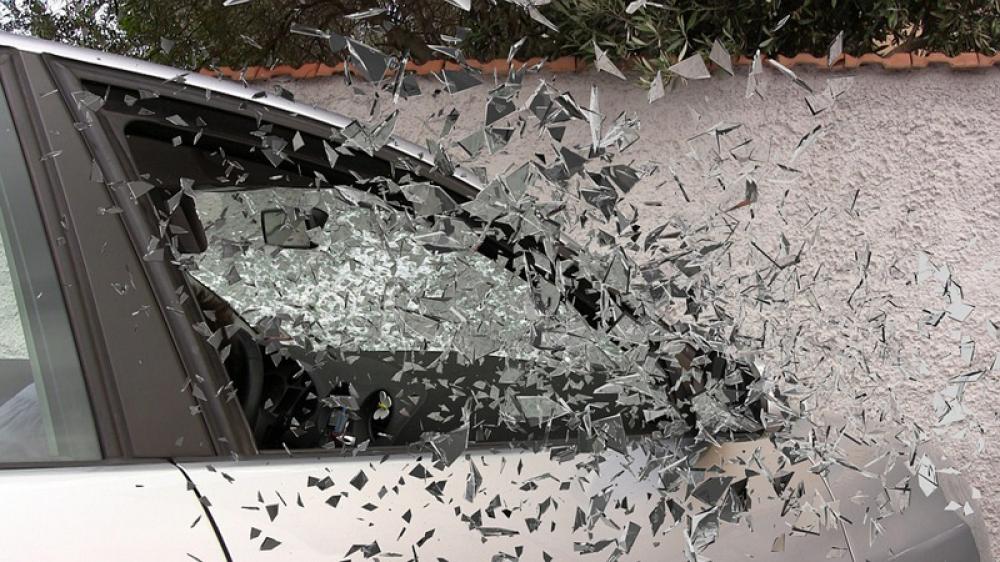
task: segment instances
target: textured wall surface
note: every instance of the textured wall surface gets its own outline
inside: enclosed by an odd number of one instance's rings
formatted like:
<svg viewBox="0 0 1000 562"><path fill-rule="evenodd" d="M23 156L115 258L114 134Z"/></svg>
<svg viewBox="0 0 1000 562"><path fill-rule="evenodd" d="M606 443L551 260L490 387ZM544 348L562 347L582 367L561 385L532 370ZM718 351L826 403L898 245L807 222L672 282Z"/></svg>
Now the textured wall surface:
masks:
<svg viewBox="0 0 1000 562"><path fill-rule="evenodd" d="M738 175L758 163L759 200L751 206L728 214L735 222L733 271L747 272L761 265L749 241L777 256L783 234L793 249L805 244L798 275L813 285L784 306L747 308L745 330L752 332L768 317L775 334L786 336L800 329L804 343L795 367L799 376L832 378L839 394L833 409L858 411L862 404L888 403L891 388L899 409L938 441L953 464L982 492L982 506L991 537L1000 536L1000 483L995 476L1000 450L994 441L1000 426L996 402L1000 372L988 372L964 390L965 420L940 427L941 395L951 377L991 366L999 345L988 320L1000 321L1000 140L1000 71L957 72L936 68L900 73L864 68L848 74L802 70L799 75L819 91L829 79L853 76L853 82L833 107L813 117L799 87L769 68L759 97L746 99L746 68L733 77L725 75L681 85L650 106L645 88L598 73L542 75L527 78L520 99L523 103L541 78L587 107L592 85L597 85L606 128L621 111L639 111L642 139L625 154L624 161L657 162L661 172L643 180L626 198L638 207L642 225L655 225L674 215L694 221L719 214L744 196ZM397 134L419 143L437 137L445 114L455 107L461 114L455 130L470 131L483 120L485 88L456 94L434 93L436 82L422 81L424 95L401 103ZM341 77L283 83L302 101L363 119L369 112L370 92L345 86ZM722 184L706 178L706 164L691 138L722 121L742 125L735 135L749 142L742 149L745 160L721 171ZM960 287L964 302L976 306L964 322L947 316L935 326L922 325L928 310L944 310L943 283L948 271ZM491 173L531 158L541 144L524 141L491 161ZM926 252L939 278L916 282L919 252ZM797 143L818 124L824 135L791 162ZM874 341L883 328L890 352L876 357ZM873 331L870 316L884 311L884 318ZM691 201L685 201L670 170L675 172ZM968 359L969 339L975 343L974 357ZM864 269L866 251L871 250L870 266ZM585 130L575 140L589 140ZM526 136L544 139L530 129Z"/></svg>

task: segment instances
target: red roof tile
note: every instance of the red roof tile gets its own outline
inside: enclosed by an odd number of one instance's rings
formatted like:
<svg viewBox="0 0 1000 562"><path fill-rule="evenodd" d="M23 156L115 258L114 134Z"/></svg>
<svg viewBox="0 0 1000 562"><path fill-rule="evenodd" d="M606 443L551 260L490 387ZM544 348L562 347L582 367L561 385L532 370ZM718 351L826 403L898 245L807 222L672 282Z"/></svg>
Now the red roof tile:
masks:
<svg viewBox="0 0 1000 562"><path fill-rule="evenodd" d="M917 54L898 53L885 57L872 53L859 56L844 55L832 66L832 70L857 68L868 65L878 65L887 70L901 70L925 68L932 65L947 65L954 70L969 70L1000 65L1000 54L989 56L970 52L951 56L940 53ZM269 67L253 66L242 70L225 67L213 69L201 69L199 73L212 76L223 76L236 80L266 80L284 76L300 79L331 76L344 73L345 63L339 63L332 67L324 63L312 62L295 67L288 65ZM535 65L543 61L539 57L524 61L515 60L509 66L505 59L497 59L483 63L475 60L468 60L470 66L488 73L506 73L511 65L516 68ZM559 73L580 71L592 67L589 62L570 56L564 56L544 63L543 67L546 71ZM789 68L797 66L810 66L821 69L829 69L826 58L803 53L793 57L777 56L778 62ZM412 62L407 63L406 69L419 75L426 75L446 69L455 70L461 67L452 61L432 60L419 65ZM740 56L734 58L735 65L748 66L753 62L749 57Z"/></svg>

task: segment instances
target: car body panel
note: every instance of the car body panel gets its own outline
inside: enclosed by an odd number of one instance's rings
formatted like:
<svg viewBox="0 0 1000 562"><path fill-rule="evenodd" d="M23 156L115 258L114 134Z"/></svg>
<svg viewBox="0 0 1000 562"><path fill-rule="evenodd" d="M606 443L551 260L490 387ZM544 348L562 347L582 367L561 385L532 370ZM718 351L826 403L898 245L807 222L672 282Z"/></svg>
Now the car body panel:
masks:
<svg viewBox="0 0 1000 562"><path fill-rule="evenodd" d="M350 558L351 549L383 554L407 559L488 560L497 555L513 555L519 546L521 559L538 560L546 554L554 559L608 560L617 545L632 544L617 560L684 560L689 527L675 521L661 503L662 482L657 471L641 475L650 460L635 448L630 459L606 450L596 472L580 468L594 461L593 454L579 454L560 462L551 450L534 451L474 449L448 466L436 466L430 455L411 454L305 457L183 462L183 467L205 497L233 556L239 560ZM752 506L742 523L721 523L716 541L700 554L716 562L756 560L850 560L859 561L987 560L988 545L977 544L971 528L956 513L943 510L949 499L941 487L928 497L915 490L910 508L879 521L886 531L876 536L863 512L875 509L882 486L879 480L836 465L830 469L829 488L801 462L789 486L805 485L801 502L809 504L798 519L782 516L783 504L757 466L749 484ZM693 475L700 469L740 478L751 465L742 460L757 456L769 471L777 467L774 447L767 439L709 447L695 459ZM829 503L851 522L840 525L821 509ZM480 483L470 501L469 489L473 465ZM654 536L651 522L659 509L665 520ZM632 525L637 526L634 541L626 539ZM673 493L666 496L683 500L683 494ZM482 521L473 525L477 513Z"/></svg>
<svg viewBox="0 0 1000 562"><path fill-rule="evenodd" d="M220 543L196 495L179 469L168 463L155 464L0 470L0 494L6 514L0 534L0 557L6 560L57 561L76 560L190 560L192 555L205 562L226 559Z"/></svg>
<svg viewBox="0 0 1000 562"><path fill-rule="evenodd" d="M650 530L649 515L659 502L656 476L639 480L627 468L642 468L643 460L629 462L613 452L598 472L583 480L576 464L590 461L590 455L581 455L562 463L552 459L548 451L528 452L512 450L500 452L475 451L438 471L429 455L406 454L334 458L253 460L236 463L182 463L189 475L210 501L221 532L235 559L263 560L272 554L260 550L266 537L282 542L274 554L289 559L350 558L349 553L357 544L405 559L489 560L496 555L514 556L520 546L522 560L541 560L545 553L555 560L607 560L617 541L625 536L632 521L642 526L629 552L621 560L682 559L685 541L680 527L665 533L673 524L669 512L655 540ZM470 502L467 496L473 465L482 483ZM332 481L328 489L314 483L326 478ZM367 482L357 490L358 474L364 474ZM577 510L586 515L587 522L577 522ZM252 540L251 528L261 529L261 534ZM537 519L538 529L530 530L531 519ZM481 525L471 523L479 514ZM839 532L832 540L844 541ZM621 508L627 497L628 509Z"/></svg>
<svg viewBox="0 0 1000 562"><path fill-rule="evenodd" d="M831 481L831 489L835 497L841 498L841 514L849 520L865 523L843 526L860 559L910 561L935 560L989 560L989 540L980 511L980 502L974 498L971 489L966 482L954 475L943 472L935 474L933 490L929 494L921 488L919 479L923 476L912 476L904 465L899 464L887 469L885 458L864 465L867 470L886 474L885 482L902 482L909 486L909 502L900 514L879 521L883 531L876 533L869 514L878 512L876 498L882 491L881 485L853 470L840 469L841 477ZM933 446L925 446L922 451L930 463L941 468L950 466ZM950 504L961 508L946 509Z"/></svg>
<svg viewBox="0 0 1000 562"><path fill-rule="evenodd" d="M640 450L632 449L632 459L607 450L598 470L585 472L581 466L595 461L593 454L580 454L561 462L548 450L530 452L514 449L500 451L474 450L445 468L437 469L429 455L413 455L260 459L215 463L193 462L181 464L206 498L235 559L265 559L260 548L267 537L279 541L278 556L305 559L332 556L347 557L352 546L377 544L381 552L431 559L487 559L523 547L522 559L541 559L543 553L558 559L606 560L620 542L632 545L620 560L684 559L686 524L675 521L663 506L659 473L640 474L649 463ZM762 475L751 480L751 525L722 523L718 541L702 553L715 561L746 560L748 555L771 560L806 560L817 552L850 552L844 534L836 525L822 530L821 536L783 537L789 530L779 513L782 507ZM716 447L713 454L746 453L748 444ZM469 484L474 465L480 483L470 501ZM651 522L657 509L662 512L663 524L654 536ZM637 532L632 542L624 538L631 532ZM479 512L482 524L471 523ZM412 521L406 522L405 512L411 511ZM252 540L252 527L261 530ZM751 444L767 448L766 441ZM679 492L671 496L684 501Z"/></svg>
<svg viewBox="0 0 1000 562"><path fill-rule="evenodd" d="M980 502L974 498L970 486L958 476L941 473L936 475L936 485L930 494L924 494L919 484L919 476L912 475L900 459L890 467L888 459L892 457L874 444L851 444L844 447L845 458L864 472L836 464L831 466L826 481L813 473L808 463L799 464L794 469L808 486L802 501L820 497L834 508L843 521L839 527L846 538L847 548L844 552L824 551L823 556L774 558L791 560L828 558L861 561L920 560L991 560L989 553L990 542L980 511ZM759 456L773 462L776 457L774 445L766 440L729 443L708 449L699 459L699 466L726 466L731 472L759 451ZM896 505L906 507L883 517L878 507L887 501L886 487L894 488ZM920 449L934 465L942 468L948 466L937 449L929 444ZM966 516L961 510L945 510L951 502L967 503L973 512ZM947 552L950 557L938 558L938 552ZM798 537L798 542L809 542L807 537ZM821 507L824 502L816 501L814 507Z"/></svg>

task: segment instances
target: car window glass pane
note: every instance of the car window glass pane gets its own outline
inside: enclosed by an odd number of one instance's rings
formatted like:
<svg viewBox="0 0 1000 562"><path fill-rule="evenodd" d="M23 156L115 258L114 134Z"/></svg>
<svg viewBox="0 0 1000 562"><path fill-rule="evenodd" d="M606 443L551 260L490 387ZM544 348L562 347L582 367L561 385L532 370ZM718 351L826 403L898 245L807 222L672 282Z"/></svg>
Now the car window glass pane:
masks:
<svg viewBox="0 0 1000 562"><path fill-rule="evenodd" d="M59 284L20 148L5 100L0 92L0 159L4 164L0 169L0 463L69 460L90 460L100 458L100 451L82 375Z"/></svg>

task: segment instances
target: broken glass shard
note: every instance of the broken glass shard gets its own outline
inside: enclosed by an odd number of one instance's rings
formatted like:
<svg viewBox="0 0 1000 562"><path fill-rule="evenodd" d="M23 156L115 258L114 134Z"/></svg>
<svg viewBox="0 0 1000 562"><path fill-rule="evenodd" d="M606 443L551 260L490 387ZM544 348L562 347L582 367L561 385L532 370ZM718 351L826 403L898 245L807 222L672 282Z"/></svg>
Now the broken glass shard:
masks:
<svg viewBox="0 0 1000 562"><path fill-rule="evenodd" d="M626 77L622 73L609 58L607 52L600 48L596 41L593 41L593 45L595 56L595 65L598 71L606 72L622 80L626 80Z"/></svg>
<svg viewBox="0 0 1000 562"><path fill-rule="evenodd" d="M668 71L683 78L693 80L710 78L711 75L700 54L695 54L669 67Z"/></svg>
<svg viewBox="0 0 1000 562"><path fill-rule="evenodd" d="M732 55L728 52L719 39L716 39L713 44L709 57L711 61L717 65L730 75L734 75L734 71L732 65Z"/></svg>
<svg viewBox="0 0 1000 562"><path fill-rule="evenodd" d="M837 35L833 41L832 41L828 50L828 54L827 61L828 67L832 67L841 57L843 53L843 48L844 32L840 31Z"/></svg>
<svg viewBox="0 0 1000 562"><path fill-rule="evenodd" d="M650 84L648 95L648 101L650 104L664 97L665 94L663 80L661 71L657 71L656 75Z"/></svg>

